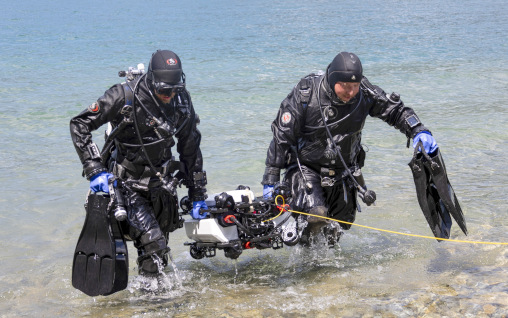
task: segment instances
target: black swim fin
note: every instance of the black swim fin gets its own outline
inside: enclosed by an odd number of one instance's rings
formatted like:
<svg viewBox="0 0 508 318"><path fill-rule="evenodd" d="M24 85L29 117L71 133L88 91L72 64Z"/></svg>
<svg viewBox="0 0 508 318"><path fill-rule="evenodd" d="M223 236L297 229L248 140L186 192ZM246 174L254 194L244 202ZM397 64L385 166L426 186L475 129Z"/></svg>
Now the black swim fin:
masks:
<svg viewBox="0 0 508 318"><path fill-rule="evenodd" d="M442 238L449 238L452 221L450 215L453 217L463 232L467 235L467 229L465 219L452 187L448 179L445 166L439 148L431 156L426 153L423 146L420 142L415 149L414 155L409 164L411 170L413 174L418 201L425 217L435 237Z"/></svg>
<svg viewBox="0 0 508 318"><path fill-rule="evenodd" d="M128 280L128 260L127 247L117 220L111 214L111 209L109 209L110 197L91 193L88 197L86 208L86 218L79 238L76 247L74 255L72 273L72 285L89 296L108 295L126 288Z"/></svg>

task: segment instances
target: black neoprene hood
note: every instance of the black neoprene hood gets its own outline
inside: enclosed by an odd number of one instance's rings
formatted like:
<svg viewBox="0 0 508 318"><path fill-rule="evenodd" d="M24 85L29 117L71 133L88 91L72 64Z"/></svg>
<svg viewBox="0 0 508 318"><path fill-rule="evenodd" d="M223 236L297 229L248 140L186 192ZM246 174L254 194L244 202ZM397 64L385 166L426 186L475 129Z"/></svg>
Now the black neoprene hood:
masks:
<svg viewBox="0 0 508 318"><path fill-rule="evenodd" d="M335 57L328 67L327 74L329 83L332 90L337 82L360 82L362 78L363 74L363 70L361 62L357 55L353 53L347 52L341 52Z"/></svg>
<svg viewBox="0 0 508 318"><path fill-rule="evenodd" d="M168 50L157 50L152 56L149 66L148 71L148 78L156 82L162 82L170 84L179 84L182 80L182 66L180 58L173 52Z"/></svg>

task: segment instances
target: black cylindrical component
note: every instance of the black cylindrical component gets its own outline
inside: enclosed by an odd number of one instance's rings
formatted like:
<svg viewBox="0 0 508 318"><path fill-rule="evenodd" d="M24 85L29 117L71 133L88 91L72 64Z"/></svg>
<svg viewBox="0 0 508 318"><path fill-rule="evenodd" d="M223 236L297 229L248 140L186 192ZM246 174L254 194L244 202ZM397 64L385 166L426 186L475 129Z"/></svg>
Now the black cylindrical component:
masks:
<svg viewBox="0 0 508 318"><path fill-rule="evenodd" d="M390 99L395 102L401 101L400 100L400 95L394 92L392 92L390 96Z"/></svg>
<svg viewBox="0 0 508 318"><path fill-rule="evenodd" d="M180 201L180 208L184 211L182 212L188 213L192 208L192 203L189 198L188 196L184 196Z"/></svg>
<svg viewBox="0 0 508 318"><path fill-rule="evenodd" d="M370 190L368 190L363 194L363 198L362 199L367 206L369 206L374 203L376 199L376 195L374 191Z"/></svg>
<svg viewBox="0 0 508 318"><path fill-rule="evenodd" d="M174 195L176 191L176 187L177 187L179 182L177 178L172 178L170 181L162 185L162 188L170 194Z"/></svg>
<svg viewBox="0 0 508 318"><path fill-rule="evenodd" d="M125 203L123 195L121 191L118 187L114 187L115 203L114 214L115 218L119 221L124 221L127 217L127 212L125 207Z"/></svg>
<svg viewBox="0 0 508 318"><path fill-rule="evenodd" d="M190 248L190 254L192 258L197 259L201 259L205 257L205 252L204 250L197 247L193 245Z"/></svg>

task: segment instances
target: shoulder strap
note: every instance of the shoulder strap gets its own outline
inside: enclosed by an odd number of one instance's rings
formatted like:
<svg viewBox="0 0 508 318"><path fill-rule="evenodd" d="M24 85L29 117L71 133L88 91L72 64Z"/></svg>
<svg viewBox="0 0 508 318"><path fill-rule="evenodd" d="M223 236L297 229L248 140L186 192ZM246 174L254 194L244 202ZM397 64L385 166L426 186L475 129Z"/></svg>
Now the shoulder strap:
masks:
<svg viewBox="0 0 508 318"><path fill-rule="evenodd" d="M306 109L310 100L311 91L312 87L311 86L312 77L313 73L300 81L300 88L299 93L300 91L300 97L303 108L304 109Z"/></svg>
<svg viewBox="0 0 508 318"><path fill-rule="evenodd" d="M121 84L124 91L125 99L125 104L120 111L120 113L123 117L118 126L116 126L107 136L106 138L105 149L108 141L112 142L119 132L123 130L127 124L132 122L131 116L133 112L134 94L131 87L127 81Z"/></svg>
<svg viewBox="0 0 508 318"><path fill-rule="evenodd" d="M125 82L121 84L124 90L125 100L125 105L133 105L134 99L134 94L132 88L129 83L130 82Z"/></svg>
<svg viewBox="0 0 508 318"><path fill-rule="evenodd" d="M130 117L133 111L134 97L134 93L132 88L130 84L130 82L125 82L121 84L123 88L124 92L125 100L125 104L121 110L121 114L130 119Z"/></svg>

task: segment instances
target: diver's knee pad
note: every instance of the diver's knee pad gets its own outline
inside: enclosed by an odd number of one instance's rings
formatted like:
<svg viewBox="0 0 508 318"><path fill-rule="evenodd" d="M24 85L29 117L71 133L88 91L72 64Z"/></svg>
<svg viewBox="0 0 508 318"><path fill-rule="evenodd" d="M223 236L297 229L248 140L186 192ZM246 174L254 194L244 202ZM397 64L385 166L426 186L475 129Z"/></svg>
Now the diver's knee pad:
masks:
<svg viewBox="0 0 508 318"><path fill-rule="evenodd" d="M321 224L323 225L331 222L326 219L328 211L328 208L324 206L316 206L312 208L311 208L308 213L317 216L308 216L307 221L309 224Z"/></svg>
<svg viewBox="0 0 508 318"><path fill-rule="evenodd" d="M324 206L316 206L311 208L308 213L317 216L307 216L307 224L305 228L302 233L302 239L314 237L320 233L322 228L326 226L326 225L331 222L321 217L327 217L328 209Z"/></svg>

